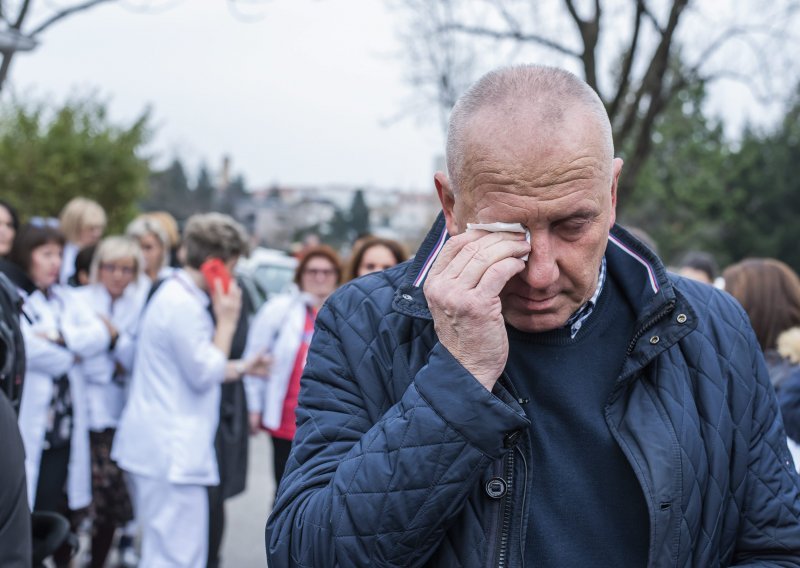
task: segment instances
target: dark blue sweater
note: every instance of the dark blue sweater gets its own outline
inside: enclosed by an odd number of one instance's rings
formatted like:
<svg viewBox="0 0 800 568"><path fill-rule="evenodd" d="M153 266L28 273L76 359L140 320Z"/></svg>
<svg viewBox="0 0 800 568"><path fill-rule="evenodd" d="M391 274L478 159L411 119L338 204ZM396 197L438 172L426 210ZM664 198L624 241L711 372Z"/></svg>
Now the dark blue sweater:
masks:
<svg viewBox="0 0 800 568"><path fill-rule="evenodd" d="M633 333L634 314L613 278L609 277L593 312L573 340L567 328L531 335L510 328L510 356L506 371L524 399L530 399L523 407L531 421L531 439L533 458L531 462L532 486L528 488L528 522L525 553L527 567L599 566L620 567L646 566L649 541L649 517L642 491L633 471L609 430L604 415L605 406L622 366L627 345Z"/></svg>

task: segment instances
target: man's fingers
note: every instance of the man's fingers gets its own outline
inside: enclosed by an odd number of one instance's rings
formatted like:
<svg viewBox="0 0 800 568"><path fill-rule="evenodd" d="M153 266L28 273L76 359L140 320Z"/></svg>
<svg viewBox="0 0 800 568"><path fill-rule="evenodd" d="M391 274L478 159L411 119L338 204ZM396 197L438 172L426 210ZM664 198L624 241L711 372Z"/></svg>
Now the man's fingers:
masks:
<svg viewBox="0 0 800 568"><path fill-rule="evenodd" d="M469 231L452 237L447 241L434 262L429 272L429 276L436 276L448 267L454 260L461 250L467 243L475 241L485 235L485 232L479 231Z"/></svg>
<svg viewBox="0 0 800 568"><path fill-rule="evenodd" d="M459 273L455 273L455 266L451 277L458 279L459 283L470 288L476 287L489 269L497 263L509 258L518 258L529 251L529 246L525 240L509 240L505 239L477 249ZM443 272L443 276L451 275L450 270ZM469 245L464 249L480 244L476 242Z"/></svg>
<svg viewBox="0 0 800 568"><path fill-rule="evenodd" d="M519 258L511 257L507 257L493 264L485 271L476 288L480 292L482 296L491 297L495 297L499 295L510 279L521 272L525 269L525 262Z"/></svg>
<svg viewBox="0 0 800 568"><path fill-rule="evenodd" d="M486 269L493 263L510 256L521 256L527 253L530 249L523 235L511 233L488 233L484 231L469 231L450 240L440 254L431 270L430 276L435 278L440 275L445 278L458 279L465 286L474 287L480 280Z"/></svg>

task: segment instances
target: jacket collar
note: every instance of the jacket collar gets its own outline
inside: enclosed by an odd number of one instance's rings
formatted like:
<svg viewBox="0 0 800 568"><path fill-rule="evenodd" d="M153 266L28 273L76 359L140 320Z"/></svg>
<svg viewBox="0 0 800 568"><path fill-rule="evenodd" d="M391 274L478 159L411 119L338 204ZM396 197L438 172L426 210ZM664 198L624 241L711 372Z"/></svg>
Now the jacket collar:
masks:
<svg viewBox="0 0 800 568"><path fill-rule="evenodd" d="M610 232L606 255L609 274L619 282L624 294L634 309L640 325L645 325L647 321L678 302L678 296L662 262L650 249L619 225L615 225ZM449 237L446 229L444 215L440 212L408 268L395 294L392 306L396 311L415 318L432 319L423 291L423 285L433 262Z"/></svg>
<svg viewBox="0 0 800 568"><path fill-rule="evenodd" d="M676 298L674 286L668 277L666 269L660 259L645 245L634 237L620 225L614 225L610 231L606 254L609 272L617 280L626 298L633 307L638 319L650 318L668 304L674 304Z"/></svg>
<svg viewBox="0 0 800 568"><path fill-rule="evenodd" d="M621 226L615 224L610 233L606 255L610 274L617 280L623 293L636 313L635 331L629 345L626 359L620 374L622 378L633 376L646 365L697 327L697 315L689 302L674 285L661 261L650 249Z"/></svg>
<svg viewBox="0 0 800 568"><path fill-rule="evenodd" d="M22 290L28 295L32 294L37 289L35 285L26 274L21 267L16 264L5 259L0 259L0 272L3 272L16 287Z"/></svg>
<svg viewBox="0 0 800 568"><path fill-rule="evenodd" d="M423 285L431 266L449 237L447 231L443 212L440 211L434 223L411 262L395 294L392 306L397 311L408 316L428 320L432 319L423 290Z"/></svg>

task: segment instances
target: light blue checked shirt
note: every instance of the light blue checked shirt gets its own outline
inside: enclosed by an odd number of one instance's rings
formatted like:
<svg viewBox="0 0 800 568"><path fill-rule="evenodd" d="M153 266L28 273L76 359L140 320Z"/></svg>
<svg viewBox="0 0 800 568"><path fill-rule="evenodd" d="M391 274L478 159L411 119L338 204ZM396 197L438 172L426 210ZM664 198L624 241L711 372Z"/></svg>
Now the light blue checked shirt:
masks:
<svg viewBox="0 0 800 568"><path fill-rule="evenodd" d="M601 263L596 291L591 298L580 307L566 322L565 327L570 327L571 334L571 338L574 339L584 323L590 316L603 289L606 278L606 260L604 255Z"/></svg>

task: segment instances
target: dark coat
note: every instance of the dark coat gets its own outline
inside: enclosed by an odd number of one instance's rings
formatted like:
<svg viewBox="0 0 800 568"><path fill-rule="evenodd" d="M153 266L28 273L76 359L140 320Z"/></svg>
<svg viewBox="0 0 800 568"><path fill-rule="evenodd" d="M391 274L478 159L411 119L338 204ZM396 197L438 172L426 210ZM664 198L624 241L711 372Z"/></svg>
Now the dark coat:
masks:
<svg viewBox="0 0 800 568"><path fill-rule="evenodd" d="M11 568L24 568L30 566L32 561L32 552L31 517L28 504L24 463L25 458L22 440L17 426L16 415L5 395L0 391L0 455L2 455L2 466L0 466L0 566Z"/></svg>
<svg viewBox="0 0 800 568"><path fill-rule="evenodd" d="M221 391L219 424L215 440L215 446L219 469L222 498L227 499L245 491L248 466L249 422L244 387L241 380L222 384ZM250 297L243 292L240 316L232 342L229 359L234 360L241 358L245 348L249 326L249 322L254 310Z"/></svg>
<svg viewBox="0 0 800 568"><path fill-rule="evenodd" d="M380 273L357 279L336 292L321 310L301 386L295 443L266 532L267 553L272 567L385 566L521 566L529 510L525 497L530 461L529 424L507 376L489 393L438 342L421 287L413 285L445 232L441 215L414 260ZM606 422L641 484L650 514L649 567L704 567L751 563L778 566L800 566L800 481L792 467L772 386L747 317L732 297L713 288L670 275L650 251L621 228L613 228L606 255L609 269L638 316L622 371L605 408ZM503 477L508 490L497 500L497 487L486 484L494 477Z"/></svg>

